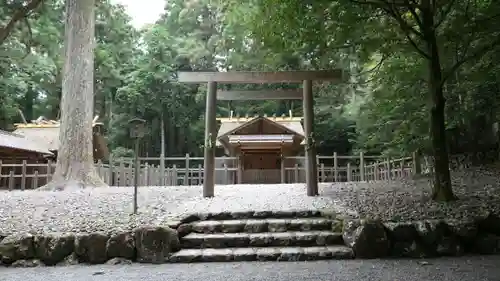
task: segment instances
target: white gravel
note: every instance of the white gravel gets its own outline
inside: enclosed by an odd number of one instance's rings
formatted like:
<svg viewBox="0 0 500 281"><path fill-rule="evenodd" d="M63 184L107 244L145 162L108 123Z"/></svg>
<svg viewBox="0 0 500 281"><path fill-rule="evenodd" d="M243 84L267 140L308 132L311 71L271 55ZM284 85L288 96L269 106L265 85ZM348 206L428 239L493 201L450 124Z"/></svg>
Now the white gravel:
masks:
<svg viewBox="0 0 500 281"><path fill-rule="evenodd" d="M332 184L323 190L323 195L329 196L334 200L336 208L344 207L349 209L352 213L356 213L362 218L378 218L383 220L404 221L428 219L471 219L487 215L490 211L500 215L500 164L480 167L474 167L452 172L451 174L454 193L460 200L446 203L435 202L430 200L431 192L431 184L429 179L410 180L387 182L355 183Z"/></svg>
<svg viewBox="0 0 500 281"><path fill-rule="evenodd" d="M261 210L311 210L329 208L333 208L333 201L328 197L321 196L315 197L307 197L304 183L293 185L248 185L216 186L215 197L211 198L202 198L202 187L140 187L138 199L139 215L131 215L133 203L133 187L112 187L104 189L95 189L81 190L76 192L6 191L0 192L0 233L10 233L15 231L46 232L74 232L107 231L114 228L131 228L138 225L150 224L163 224L170 220L174 220L187 213L204 212L238 211Z"/></svg>
<svg viewBox="0 0 500 281"><path fill-rule="evenodd" d="M338 212L352 216L378 218L385 220L416 220L423 219L476 217L490 211L498 211L500 207L500 171L499 167L473 168L452 173L455 193L461 200L446 204L429 201L430 185L427 179L385 182L320 184L320 197L306 197L305 184L216 186L215 198L202 198L202 187L141 187L139 193L139 215L131 215L132 211L133 187L112 187L104 189L81 190L76 192L0 191L0 235L19 231L40 232L75 232L110 231L117 228L129 229L139 225L161 225L189 213L202 212L278 210L308 210L325 209Z"/></svg>

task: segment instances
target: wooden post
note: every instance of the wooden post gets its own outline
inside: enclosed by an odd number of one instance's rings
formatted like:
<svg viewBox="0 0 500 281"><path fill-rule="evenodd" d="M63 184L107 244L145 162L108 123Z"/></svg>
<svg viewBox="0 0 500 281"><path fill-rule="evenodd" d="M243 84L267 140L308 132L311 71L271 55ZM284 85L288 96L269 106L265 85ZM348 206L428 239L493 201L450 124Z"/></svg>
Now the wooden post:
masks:
<svg viewBox="0 0 500 281"><path fill-rule="evenodd" d="M360 174L360 181L365 181L365 169L364 156L363 152L360 152L360 164L359 168Z"/></svg>
<svg viewBox="0 0 500 281"><path fill-rule="evenodd" d="M201 185L202 185L203 177L203 170L201 164L198 164L198 184Z"/></svg>
<svg viewBox="0 0 500 281"><path fill-rule="evenodd" d="M21 174L22 172L21 179L21 190L25 190L26 186L26 182L27 166L27 162L28 161L24 160L22 162L22 169Z"/></svg>
<svg viewBox="0 0 500 281"><path fill-rule="evenodd" d="M237 174L237 184L241 184L242 183L243 171L242 159L241 155L238 155L237 162L237 169L238 167Z"/></svg>
<svg viewBox="0 0 500 281"><path fill-rule="evenodd" d="M374 180L377 181L379 180L379 162L378 160L373 164L374 166Z"/></svg>
<svg viewBox="0 0 500 281"><path fill-rule="evenodd" d="M170 185L174 186L178 186L178 171L177 166L175 163L172 168L172 184Z"/></svg>
<svg viewBox="0 0 500 281"><path fill-rule="evenodd" d="M52 178L52 161L50 160L47 161L47 165L46 174L47 174L46 181L47 181L46 183L50 182Z"/></svg>
<svg viewBox="0 0 500 281"><path fill-rule="evenodd" d="M352 173L350 163L347 163L347 182L351 182L352 178L351 179Z"/></svg>
<svg viewBox="0 0 500 281"><path fill-rule="evenodd" d="M286 179L285 166L285 158L282 154L281 156L280 169L280 173L281 183L286 183Z"/></svg>
<svg viewBox="0 0 500 281"><path fill-rule="evenodd" d="M416 151L412 153L413 163L413 175L416 176L421 174L421 164L419 155L417 151Z"/></svg>
<svg viewBox="0 0 500 281"><path fill-rule="evenodd" d="M205 126L205 135L204 158L204 170L203 193L203 197L214 197L215 173L215 150L216 128L216 111L217 89L217 82L208 82L207 89L206 103Z"/></svg>
<svg viewBox="0 0 500 281"><path fill-rule="evenodd" d="M38 187L38 170L35 170L34 173L34 175L32 183L33 189L37 189Z"/></svg>
<svg viewBox="0 0 500 281"><path fill-rule="evenodd" d="M299 167L297 163L295 163L294 170L294 182L292 183L297 183L301 182L299 180Z"/></svg>
<svg viewBox="0 0 500 281"><path fill-rule="evenodd" d="M305 148L306 160L306 180L307 196L314 196L318 195L318 182L317 173L316 154L316 150L314 140L314 132L313 128L314 120L313 101L312 84L312 80L303 80L303 102L304 124L304 130L306 137L306 144Z"/></svg>
<svg viewBox="0 0 500 281"><path fill-rule="evenodd" d="M405 176L405 160L403 157L400 162L401 171L400 172L400 178L404 178Z"/></svg>
<svg viewBox="0 0 500 281"><path fill-rule="evenodd" d="M127 186L127 180L126 169L122 160L119 165L119 174L118 172L119 178L119 186Z"/></svg>
<svg viewBox="0 0 500 281"><path fill-rule="evenodd" d="M387 181L391 181L392 177L391 164L391 160L392 159L388 158L386 164L386 171Z"/></svg>
<svg viewBox="0 0 500 281"><path fill-rule="evenodd" d="M189 153L186 153L185 160L185 167L184 184L185 186L189 186L190 185L189 181L190 175L190 161L189 157L190 157Z"/></svg>
<svg viewBox="0 0 500 281"><path fill-rule="evenodd" d="M162 153L160 155L160 161L159 165L160 173L160 186L165 186L165 155L166 154ZM163 131L163 128L162 129Z"/></svg>
<svg viewBox="0 0 500 281"><path fill-rule="evenodd" d="M15 183L15 179L14 170L10 170L9 175L8 187L9 191L12 191L14 189Z"/></svg>
<svg viewBox="0 0 500 281"><path fill-rule="evenodd" d="M224 181L223 181L225 185L229 184L229 171L226 163L223 164L224 177Z"/></svg>
<svg viewBox="0 0 500 281"><path fill-rule="evenodd" d="M110 186L114 186L116 184L114 178L114 168L113 159L114 158L110 157L108 162L109 168L109 174L108 185Z"/></svg>
<svg viewBox="0 0 500 281"><path fill-rule="evenodd" d="M321 182L326 182L327 180L325 169L324 163L321 163L320 166L320 172L321 178Z"/></svg>
<svg viewBox="0 0 500 281"><path fill-rule="evenodd" d="M334 152L333 158L334 164L332 165L334 165L333 169L334 175L334 182L338 182L338 163L337 152Z"/></svg>

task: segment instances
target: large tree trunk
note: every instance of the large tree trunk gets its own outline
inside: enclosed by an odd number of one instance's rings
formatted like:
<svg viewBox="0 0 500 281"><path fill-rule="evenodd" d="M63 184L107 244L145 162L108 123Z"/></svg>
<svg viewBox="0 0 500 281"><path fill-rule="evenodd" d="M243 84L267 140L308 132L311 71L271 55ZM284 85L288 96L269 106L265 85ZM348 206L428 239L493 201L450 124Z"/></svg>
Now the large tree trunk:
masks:
<svg viewBox="0 0 500 281"><path fill-rule="evenodd" d="M422 10L422 22L425 29L423 33L425 37L427 52L429 56L428 61L428 68L429 76L428 81L430 94L432 102L430 115L430 131L434 161L434 180L432 198L437 201L451 201L456 199L453 193L449 167L449 157L447 147L445 125L445 100L443 91L442 76L442 71L439 52L434 25L433 13L430 6L429 1L425 1L427 7Z"/></svg>
<svg viewBox="0 0 500 281"><path fill-rule="evenodd" d="M93 141L92 125L94 101L93 87L94 53L95 0L66 0L65 60L63 74L61 109L60 142L55 173L50 183L40 189L47 190L59 190L92 187L100 187L105 185L96 172L93 159Z"/></svg>

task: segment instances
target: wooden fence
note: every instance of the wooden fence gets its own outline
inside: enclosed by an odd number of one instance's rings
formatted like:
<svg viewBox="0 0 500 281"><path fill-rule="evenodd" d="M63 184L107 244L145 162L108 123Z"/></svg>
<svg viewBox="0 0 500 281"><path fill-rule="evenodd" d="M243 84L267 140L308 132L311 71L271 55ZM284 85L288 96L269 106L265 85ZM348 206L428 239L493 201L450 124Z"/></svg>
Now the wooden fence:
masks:
<svg viewBox="0 0 500 281"><path fill-rule="evenodd" d="M418 160L415 156L396 159L360 155L352 156L340 156L336 154L330 156L317 156L318 182L384 181L407 177L419 172L421 168ZM167 157L162 159L158 157L147 157L139 158L140 163L138 183L141 186L173 186L182 185L186 186L201 185L203 181L203 157ZM305 183L305 157L286 157L286 159L295 159L295 164L289 168L281 164L281 169L269 170L243 170L236 164L238 159L234 157L216 157L216 163L215 176L216 184L263 183ZM29 163L25 161L21 163L4 163L0 162L0 189L32 189L44 185L50 180L55 168L55 163ZM134 170L133 159L122 159L113 160L108 163L96 163L96 169L101 178L109 185L116 186L133 186L134 180Z"/></svg>

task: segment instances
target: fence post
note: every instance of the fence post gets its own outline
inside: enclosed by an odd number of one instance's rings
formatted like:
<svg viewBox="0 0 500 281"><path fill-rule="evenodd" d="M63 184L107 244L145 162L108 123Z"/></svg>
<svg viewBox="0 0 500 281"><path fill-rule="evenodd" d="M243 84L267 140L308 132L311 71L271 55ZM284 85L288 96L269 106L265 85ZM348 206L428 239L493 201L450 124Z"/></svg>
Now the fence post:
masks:
<svg viewBox="0 0 500 281"><path fill-rule="evenodd" d="M172 180L173 178L172 186L177 186L178 184L178 170L176 164L174 164L172 168Z"/></svg>
<svg viewBox="0 0 500 281"><path fill-rule="evenodd" d="M379 180L379 160L376 160L375 164L374 162L374 180L377 181Z"/></svg>
<svg viewBox="0 0 500 281"><path fill-rule="evenodd" d="M360 164L359 168L360 174L360 181L365 181L365 168L364 157L364 153L362 152L360 152Z"/></svg>
<svg viewBox="0 0 500 281"><path fill-rule="evenodd" d="M2 160L0 160L0 187L4 188L2 187L4 187L3 185L4 183L2 171Z"/></svg>
<svg viewBox="0 0 500 281"><path fill-rule="evenodd" d="M401 171L400 174L400 178L404 178L405 176L405 160L403 157L400 162Z"/></svg>
<svg viewBox="0 0 500 281"><path fill-rule="evenodd" d="M227 164L225 163L223 164L224 174L224 180L225 184L228 184L229 180L229 176Z"/></svg>
<svg viewBox="0 0 500 281"><path fill-rule="evenodd" d="M52 178L52 162L50 159L47 161L47 165L46 174L47 172L46 179L47 180L46 184L50 182Z"/></svg>
<svg viewBox="0 0 500 281"><path fill-rule="evenodd" d="M285 166L285 158L282 154L281 157L280 168L280 172L281 184L286 183L286 179Z"/></svg>
<svg viewBox="0 0 500 281"><path fill-rule="evenodd" d="M351 165L349 161L347 164L347 182L351 182Z"/></svg>
<svg viewBox="0 0 500 281"><path fill-rule="evenodd" d="M203 173L202 165L200 164L198 164L198 184L201 185L203 184L203 176L202 171Z"/></svg>
<svg viewBox="0 0 500 281"><path fill-rule="evenodd" d="M392 176L391 163L391 159L389 158L387 158L386 167L387 180L390 181L392 180Z"/></svg>
<svg viewBox="0 0 500 281"><path fill-rule="evenodd" d="M160 180L159 185L161 186L165 186L165 156L162 152L160 155L160 161L159 165L160 173Z"/></svg>
<svg viewBox="0 0 500 281"><path fill-rule="evenodd" d="M113 186L115 185L114 174L114 164L113 159L111 156L108 161L109 171L108 185Z"/></svg>
<svg viewBox="0 0 500 281"><path fill-rule="evenodd" d="M99 177L103 178L103 164L101 160L99 159L96 164L97 166L97 172L99 176Z"/></svg>
<svg viewBox="0 0 500 281"><path fill-rule="evenodd" d="M27 166L27 162L28 161L24 160L22 162L22 167L21 184L21 190L25 190L26 186L26 180Z"/></svg>
<svg viewBox="0 0 500 281"><path fill-rule="evenodd" d="M299 167L297 163L295 163L294 170L294 183L299 183Z"/></svg>
<svg viewBox="0 0 500 281"><path fill-rule="evenodd" d="M334 164L332 165L334 165L333 169L334 175L334 182L338 182L338 163L337 152L334 152L333 157Z"/></svg>
<svg viewBox="0 0 500 281"><path fill-rule="evenodd" d="M34 173L34 175L32 183L33 189L37 189L38 187L38 170L35 170Z"/></svg>
<svg viewBox="0 0 500 281"><path fill-rule="evenodd" d="M14 187L15 183L14 170L10 170L9 175L9 180L8 185L9 191L12 191Z"/></svg>
<svg viewBox="0 0 500 281"><path fill-rule="evenodd" d="M320 169L321 178L321 182L326 182L327 178L326 176L324 163L322 163L321 162L320 167L319 171Z"/></svg>
<svg viewBox="0 0 500 281"><path fill-rule="evenodd" d="M237 184L241 184L242 182L243 172L243 168L241 164L242 163L242 159L241 155L238 155L237 158Z"/></svg>
<svg viewBox="0 0 500 281"><path fill-rule="evenodd" d="M190 157L189 153L186 153L185 162L185 167L184 184L185 186L189 186L190 172Z"/></svg>
<svg viewBox="0 0 500 281"><path fill-rule="evenodd" d="M420 175L421 173L421 164L419 155L418 151L416 151L412 153L413 163L413 171L412 171L414 176Z"/></svg>
<svg viewBox="0 0 500 281"><path fill-rule="evenodd" d="M119 178L119 186L126 186L126 175L127 177L125 170L124 162L122 160L119 165L119 174L118 172Z"/></svg>
<svg viewBox="0 0 500 281"><path fill-rule="evenodd" d="M317 176L316 176L319 182L320 178L320 171L319 167L318 167L320 163L319 158L318 154L317 156L316 154L316 166Z"/></svg>

